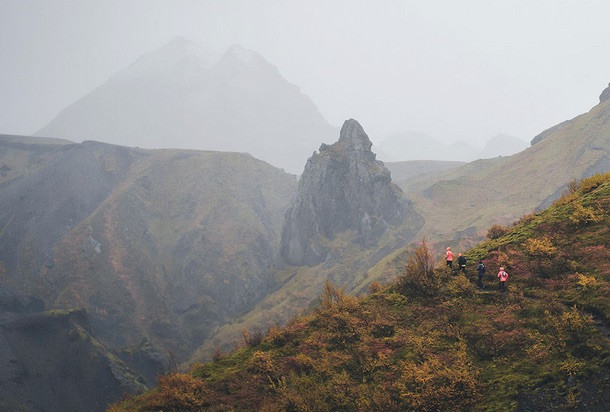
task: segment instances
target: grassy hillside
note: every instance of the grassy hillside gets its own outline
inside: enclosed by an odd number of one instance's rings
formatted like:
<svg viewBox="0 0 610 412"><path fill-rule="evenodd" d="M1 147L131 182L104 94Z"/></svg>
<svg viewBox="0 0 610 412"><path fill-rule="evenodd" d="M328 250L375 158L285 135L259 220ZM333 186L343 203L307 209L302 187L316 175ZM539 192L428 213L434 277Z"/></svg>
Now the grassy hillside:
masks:
<svg viewBox="0 0 610 412"><path fill-rule="evenodd" d="M204 342L192 356L189 362L197 362L209 359L216 349L226 350L233 347L240 340L242 330L263 331L275 324L284 324L316 302L324 289L325 283L329 278L333 283L342 285L350 293L358 294L368 290L368 285L373 282L394 277L396 273L394 256L401 253L389 253L397 249L402 250L402 245L412 241L414 235L423 222L418 216L414 216L399 227L390 229L380 240L377 246L372 248L363 248L354 244L349 237L357 237L355 232L346 232L327 243L333 254L333 259L315 266L287 267L274 272L277 287L254 306L252 310L217 329L212 337Z"/></svg>
<svg viewBox="0 0 610 412"><path fill-rule="evenodd" d="M454 233L466 230L478 234L493 224L506 224L542 205L546 207L561 194L567 182L610 170L610 100L594 106L590 111L571 120L565 127L549 129L545 139L521 152L512 156L476 161L452 170L396 182L413 201L418 211L427 221L422 231L430 240L450 239Z"/></svg>
<svg viewBox="0 0 610 412"><path fill-rule="evenodd" d="M610 347L608 338L610 274L610 174L595 176L571 187L571 192L542 213L527 216L511 227L494 227L488 240L466 253L471 262L482 258L488 269L485 289L479 290L475 284L472 266L466 275L452 276L444 267L434 268L434 253L423 244L411 254L401 277L387 288L372 284L370 296L358 298L345 294L328 283L318 306L282 327L271 328L265 337L249 333L244 334L244 346L229 355L217 354L214 362L195 365L190 373L161 376L157 389L114 406L110 411L203 410L478 410L605 410L610 399ZM495 275L500 264L510 273L508 293L497 291Z"/></svg>

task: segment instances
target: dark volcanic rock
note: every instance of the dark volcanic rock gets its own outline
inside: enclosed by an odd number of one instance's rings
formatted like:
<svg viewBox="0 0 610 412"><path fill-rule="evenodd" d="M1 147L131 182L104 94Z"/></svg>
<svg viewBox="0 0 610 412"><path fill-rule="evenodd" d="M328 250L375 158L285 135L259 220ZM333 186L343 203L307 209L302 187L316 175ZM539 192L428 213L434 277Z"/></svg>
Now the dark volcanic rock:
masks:
<svg viewBox="0 0 610 412"><path fill-rule="evenodd" d="M324 261L328 255L323 239L332 239L340 233L351 230L356 232L358 241L363 247L373 246L390 225L400 224L410 206L398 187L391 183L390 173L371 150L372 144L362 127L356 120L350 119L345 122L341 130L339 141L332 145L322 144L318 153L314 153L308 160L300 180L297 194L291 207L287 212L282 233L281 256L285 262L294 265L313 265Z"/></svg>
<svg viewBox="0 0 610 412"><path fill-rule="evenodd" d="M604 89L599 98L601 103L602 102L603 102L609 99L610 99L610 83L609 83L607 88L605 89Z"/></svg>

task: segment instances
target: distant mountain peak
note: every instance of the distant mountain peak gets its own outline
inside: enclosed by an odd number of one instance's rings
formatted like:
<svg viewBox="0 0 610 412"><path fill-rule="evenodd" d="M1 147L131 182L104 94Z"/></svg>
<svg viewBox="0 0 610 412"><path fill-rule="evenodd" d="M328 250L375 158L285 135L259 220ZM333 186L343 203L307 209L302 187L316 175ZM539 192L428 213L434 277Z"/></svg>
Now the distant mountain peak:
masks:
<svg viewBox="0 0 610 412"><path fill-rule="evenodd" d="M279 73L278 69L259 54L238 44L234 44L221 56L219 65L223 67L227 66L245 68L249 70L259 70L263 71L268 70Z"/></svg>
<svg viewBox="0 0 610 412"><path fill-rule="evenodd" d="M167 43L168 45L179 46L183 45L194 44L193 42L181 36L177 36L175 37Z"/></svg>
<svg viewBox="0 0 610 412"><path fill-rule="evenodd" d="M145 148L184 148L246 152L293 173L299 173L308 157L324 137L335 133L335 128L329 125L310 98L283 77L277 67L256 52L236 44L216 55L184 37L175 37L155 50L149 52L113 76L106 82L65 109L36 135L78 140L89 139Z"/></svg>
<svg viewBox="0 0 610 412"><path fill-rule="evenodd" d="M600 103L610 99L610 83L609 83L607 88L603 90L603 91L599 97L600 101Z"/></svg>
<svg viewBox="0 0 610 412"><path fill-rule="evenodd" d="M183 37L175 37L166 44L155 50L146 53L125 69L118 73L113 77L124 81L139 80L161 79L170 80L183 79L186 77L197 76L201 70L209 68L218 62L220 56L205 49L198 44Z"/></svg>

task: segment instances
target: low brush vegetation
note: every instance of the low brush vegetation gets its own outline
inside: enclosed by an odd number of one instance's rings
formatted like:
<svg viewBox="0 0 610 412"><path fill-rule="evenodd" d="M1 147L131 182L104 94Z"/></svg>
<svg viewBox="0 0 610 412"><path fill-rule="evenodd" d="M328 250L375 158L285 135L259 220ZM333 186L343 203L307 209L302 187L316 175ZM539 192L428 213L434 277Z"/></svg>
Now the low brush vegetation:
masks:
<svg viewBox="0 0 610 412"><path fill-rule="evenodd" d="M605 410L610 399L610 347L604 333L610 320L610 173L571 185L571 192L546 210L499 231L466 254L469 262L483 261L487 268L483 289L476 288L474 264L469 267L466 275L453 275L448 269L435 267L429 246L424 242L409 256L403 275L390 286L375 285L367 297L353 297L328 282L317 307L281 327L273 327L261 339L254 332L244 332L244 346L230 354L216 356L213 362L194 365L190 373L160 376L158 388L110 407L111 411L283 410L287 411L338 410L435 411L462 410L508 411L517 410ZM507 293L498 292L496 273L502 265L510 275Z"/></svg>

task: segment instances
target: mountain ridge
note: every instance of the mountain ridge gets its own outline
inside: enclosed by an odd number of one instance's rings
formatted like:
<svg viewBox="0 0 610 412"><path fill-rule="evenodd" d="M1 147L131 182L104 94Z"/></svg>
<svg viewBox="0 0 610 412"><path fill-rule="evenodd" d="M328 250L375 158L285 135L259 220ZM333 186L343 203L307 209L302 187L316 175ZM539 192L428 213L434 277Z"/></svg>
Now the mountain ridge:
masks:
<svg viewBox="0 0 610 412"><path fill-rule="evenodd" d="M219 56L205 52L196 45L183 39L174 41L143 56L131 65L112 76L104 83L66 108L34 135L96 141L147 148L174 148L246 152L293 173L301 172L296 165L304 164L313 147L335 130L324 118L308 96L303 94L298 87L284 79L276 67L254 52L235 45Z"/></svg>

